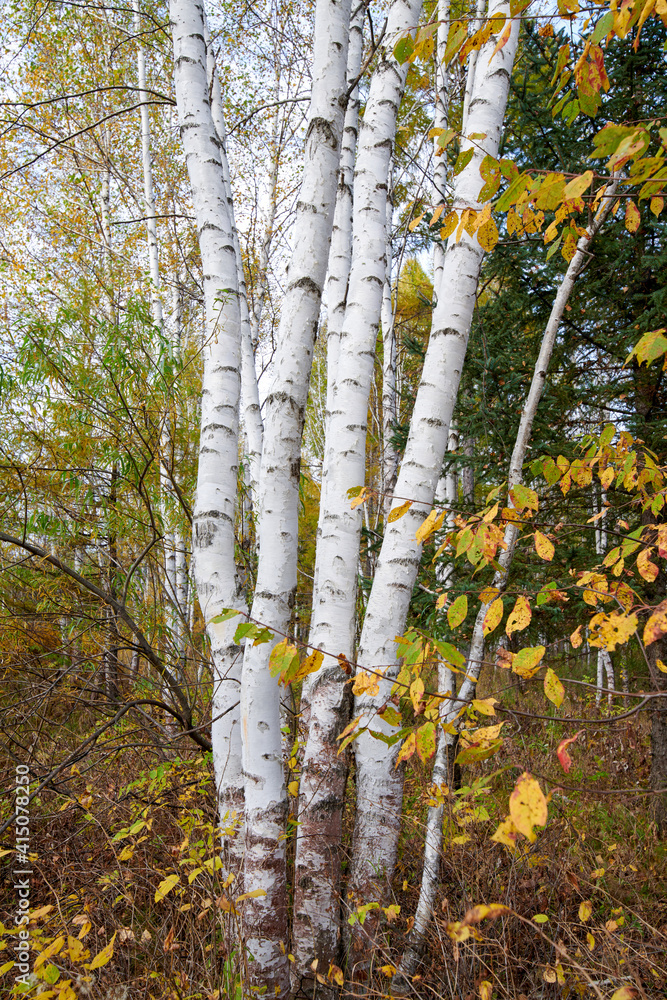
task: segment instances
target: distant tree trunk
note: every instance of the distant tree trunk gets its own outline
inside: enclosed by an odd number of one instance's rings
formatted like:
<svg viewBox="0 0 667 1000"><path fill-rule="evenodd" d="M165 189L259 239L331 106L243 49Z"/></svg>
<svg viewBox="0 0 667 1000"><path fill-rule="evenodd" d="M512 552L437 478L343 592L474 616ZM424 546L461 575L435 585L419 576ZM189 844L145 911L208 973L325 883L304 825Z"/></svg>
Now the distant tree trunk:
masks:
<svg viewBox="0 0 667 1000"><path fill-rule="evenodd" d="M259 511L260 550L252 616L274 630L277 640L289 630L297 579L300 458L306 402L332 226L343 124L351 0L316 0L311 99L308 118L302 180L292 238L293 249L283 301L272 387L268 393L261 469ZM289 992L289 966L286 949L288 931L285 840L284 835L287 808L278 682L269 675L268 662L273 643L246 647L243 667L242 714L246 816L245 891L264 890L263 896L249 898L244 905L244 923L248 948L254 959L250 966L251 982L281 999Z"/></svg>
<svg viewBox="0 0 667 1000"><path fill-rule="evenodd" d="M395 730L374 714L389 699L397 665L394 636L404 628L422 549L414 534L432 505L441 470L475 305L478 279L484 252L476 238L464 233L459 241L450 236L445 256L441 292L434 312L430 338L395 494L416 500L409 512L387 526L366 613L358 661L366 669L382 668L385 673L376 696L363 695L357 699L354 712L375 729L390 735ZM398 745L390 749L364 731L355 742L357 773L357 804L350 889L356 898L364 902L383 897L395 866L402 805L402 770L395 767ZM518 36L518 21L514 19L507 44L494 54L495 39L482 46L469 117L469 133L480 133L485 139L463 139L460 148L473 150L470 161L454 180L453 209L482 209L477 197L481 188L480 165L485 155L496 156ZM373 935L373 912L364 923L364 937L354 934L352 963L365 975L368 934ZM510 14L505 2L492 2L489 14Z"/></svg>

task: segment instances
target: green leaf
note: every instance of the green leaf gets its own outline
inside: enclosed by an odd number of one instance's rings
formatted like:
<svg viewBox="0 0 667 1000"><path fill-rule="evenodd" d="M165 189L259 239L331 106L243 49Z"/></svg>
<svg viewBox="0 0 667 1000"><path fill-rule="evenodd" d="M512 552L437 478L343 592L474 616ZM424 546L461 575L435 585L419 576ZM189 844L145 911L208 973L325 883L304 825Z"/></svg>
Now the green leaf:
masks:
<svg viewBox="0 0 667 1000"><path fill-rule="evenodd" d="M242 613L241 611L233 609L223 609L222 613L216 616L211 619L211 623L216 624L225 622L238 615Z"/></svg>
<svg viewBox="0 0 667 1000"><path fill-rule="evenodd" d="M447 610L447 615L450 628L454 629L459 627L466 617L468 610L468 600L466 595L460 595Z"/></svg>

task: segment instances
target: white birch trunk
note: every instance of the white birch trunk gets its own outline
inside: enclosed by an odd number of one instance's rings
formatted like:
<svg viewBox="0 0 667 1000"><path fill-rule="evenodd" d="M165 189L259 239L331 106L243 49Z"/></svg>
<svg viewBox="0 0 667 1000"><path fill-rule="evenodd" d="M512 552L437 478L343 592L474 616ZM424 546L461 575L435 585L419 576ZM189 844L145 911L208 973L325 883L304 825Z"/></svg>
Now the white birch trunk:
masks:
<svg viewBox="0 0 667 1000"><path fill-rule="evenodd" d="M382 480L382 505L386 516L391 507L391 498L398 466L398 454L392 440L398 416L396 381L396 360L397 356L394 305L392 295L392 236L393 214L393 160L390 160L387 194L386 225L386 262L381 311L381 324L383 347L382 386L382 457L383 461Z"/></svg>
<svg viewBox="0 0 667 1000"><path fill-rule="evenodd" d="M600 706L605 675L607 679L607 688L609 689L608 700L609 705L613 705L613 696L611 692L615 690L615 678L613 666L609 652L600 647L597 651L597 678L596 705ZM597 502L597 494L594 487L593 495L594 513L600 513L602 517L596 522L595 533L596 554L599 558L605 555L607 546L607 532L605 524L606 518L606 491L601 488L599 510Z"/></svg>
<svg viewBox="0 0 667 1000"><path fill-rule="evenodd" d="M315 13L312 83L302 181L293 233L293 248L279 330L274 382L266 401L266 419L260 483L260 551L252 616L277 631L276 640L289 629L297 578L300 454L306 401L331 232L344 116L341 98L345 91L351 0L318 0ZM243 761L245 782L246 822L245 890L264 889L265 896L248 899L243 909L248 948L254 959L250 966L251 982L280 998L289 992L285 835L287 800L283 766L278 683L269 675L268 662L271 644L245 647L242 692Z"/></svg>
<svg viewBox="0 0 667 1000"><path fill-rule="evenodd" d="M447 128L449 119L449 86L450 76L448 67L445 62L445 52L450 23L450 0L438 0L437 16L438 20L435 55L436 59L435 84L435 128ZM448 179L447 158L438 145L436 136L433 144L434 166L434 188L433 197L434 207L446 200ZM445 250L441 240L434 243L434 299L436 303L440 292L444 263Z"/></svg>
<svg viewBox="0 0 667 1000"><path fill-rule="evenodd" d="M263 436L263 425L260 407L258 386L252 342L252 332L244 268L234 210L231 177L227 152L227 136L220 83L213 50L210 44L207 30L207 68L212 116L218 138L228 211L235 253L238 281L241 333L241 419L246 440L250 492L253 506L257 505L259 490L259 482Z"/></svg>
<svg viewBox="0 0 667 1000"><path fill-rule="evenodd" d="M212 740L214 764L222 822L242 811L243 791L239 713L234 707L240 699L240 651L232 639L237 621L216 624L211 620L227 607L243 608L236 581L234 528L238 469L238 424L240 389L240 317L237 262L218 135L212 117L208 85L204 10L199 0L171 0L170 10L174 47L174 77L182 140L190 180L204 274L205 330L200 446L197 487L193 516L193 563L199 600L211 644L214 675ZM229 866L238 866L238 838L230 837Z"/></svg>
<svg viewBox="0 0 667 1000"><path fill-rule="evenodd" d="M373 76L359 136L359 149L354 181L353 246L345 317L340 337L327 444L328 466L323 484L321 521L316 554L316 590L313 596L310 644L331 653L353 657L356 614L356 586L363 510L351 510L347 489L363 483L365 477L367 417L385 274L387 182L399 108L408 69L393 58L393 43L399 33L417 24L423 0L393 0L388 19L386 43ZM335 661L327 660L308 685L310 725L302 769L296 866L295 944L298 972L303 974L315 957L326 966L336 959L339 937L340 842L347 761L338 755L337 737L344 727L348 708L347 678Z"/></svg>
<svg viewBox="0 0 667 1000"><path fill-rule="evenodd" d="M462 130L463 134L469 134L468 121L472 96L475 85L475 76L478 58L480 54L479 49L474 49L470 54L467 68L462 115ZM487 0L477 0L476 4L475 19L470 32L470 36L476 33L482 26L485 11L487 7ZM491 11L489 7L489 16L491 16Z"/></svg>
<svg viewBox="0 0 667 1000"><path fill-rule="evenodd" d="M441 469L470 330L483 252L476 238L464 234L458 243L452 235L446 251L440 297L434 312L431 334L395 494L417 501L405 516L387 526L364 624L358 661L367 669L389 666L377 696L358 698L354 714L363 716L374 728L388 733L393 730L374 714L388 699L397 664L394 637L403 630L422 550L414 535L432 504ZM355 894L366 902L382 894L394 869L401 816L402 772L394 766L398 748L388 751L386 746L365 732L356 740L357 784L358 790L351 885ZM496 38L482 48L469 117L469 132L484 134L485 140L463 141L462 149L473 147L473 157L454 181L454 209L482 208L477 199L482 185L479 168L486 153L496 156L520 25L515 21L507 44L492 57ZM494 0L490 12L510 14L506 3ZM360 939L354 943L367 947Z"/></svg>
<svg viewBox="0 0 667 1000"><path fill-rule="evenodd" d="M326 280L327 324L327 375L324 454L322 468L321 495L318 519L318 538L321 531L321 521L326 505L324 498L330 462L331 446L329 423L333 405L340 337L344 321L352 252L354 172L357 145L360 102L358 85L351 92L345 112L336 198ZM351 18L347 73L348 90L360 73L363 46L363 23L366 11L359 5ZM302 713L307 711L307 686L302 696ZM315 571L314 591L317 591L317 576Z"/></svg>

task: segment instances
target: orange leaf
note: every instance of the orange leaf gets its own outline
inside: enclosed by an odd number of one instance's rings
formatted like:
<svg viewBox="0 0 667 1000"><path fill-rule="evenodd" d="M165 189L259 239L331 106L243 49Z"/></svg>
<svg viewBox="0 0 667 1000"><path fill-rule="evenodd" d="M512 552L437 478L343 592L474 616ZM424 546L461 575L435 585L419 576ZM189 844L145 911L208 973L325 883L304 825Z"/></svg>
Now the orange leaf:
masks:
<svg viewBox="0 0 667 1000"><path fill-rule="evenodd" d="M658 575L659 569L657 565L649 560L650 554L653 549L649 548L641 551L637 557L637 568L642 578L652 583Z"/></svg>
<svg viewBox="0 0 667 1000"><path fill-rule="evenodd" d="M579 731L572 737L564 739L559 743L557 750L557 757L563 769L567 774L570 770L572 765L572 761L567 751L567 747L578 739L578 737L584 730Z"/></svg>

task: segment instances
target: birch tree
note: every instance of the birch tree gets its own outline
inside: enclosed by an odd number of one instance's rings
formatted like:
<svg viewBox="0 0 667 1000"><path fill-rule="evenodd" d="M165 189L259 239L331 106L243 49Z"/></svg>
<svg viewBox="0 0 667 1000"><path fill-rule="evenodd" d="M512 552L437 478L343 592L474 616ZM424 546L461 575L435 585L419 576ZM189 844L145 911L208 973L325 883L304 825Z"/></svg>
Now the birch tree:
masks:
<svg viewBox="0 0 667 1000"><path fill-rule="evenodd" d="M241 342L241 319L238 289L238 268L219 140L212 114L209 93L204 9L199 0L174 0L170 7L174 50L174 79L181 134L190 181L204 275L205 330L200 445L196 498L193 516L193 554L195 582L210 641L214 673L213 721L213 752L221 815L241 813L243 800L239 714L235 707L240 701L240 651L233 641L234 624L214 621L225 608L244 608L236 577L234 525L237 493ZM238 852L229 861L238 869ZM232 837L233 848L239 842Z"/></svg>
<svg viewBox="0 0 667 1000"><path fill-rule="evenodd" d="M378 682L376 693L358 696L353 714L387 736L393 728L375 714L389 699L397 662L393 638L404 626L421 553L417 531L431 506L441 470L475 303L477 284L484 252L478 238L464 232L451 235L446 249L440 295L433 316L431 334L405 452L396 487L397 496L416 500L404 517L394 520L386 529L363 628L358 660L366 670L380 671L385 676ZM394 868L401 816L402 774L395 766L396 749L389 753L383 742L363 731L355 743L358 789L351 884L358 899L380 895ZM479 168L484 155L497 153L518 35L518 21L512 20L506 43L496 52L496 39L492 37L481 49L470 108L467 135L461 143L462 152L473 150L469 162L454 181L453 208L459 212L468 209L482 210L477 198L481 188ZM488 14L510 16L507 4L492 1ZM470 140L470 134L485 135L484 139Z"/></svg>
<svg viewBox="0 0 667 1000"><path fill-rule="evenodd" d="M300 452L309 379L332 226L343 124L351 0L318 0L315 15L311 103L308 118L302 182L292 238L293 248L280 324L273 386L267 397L259 499L260 552L252 615L279 635L287 635L296 586ZM242 697L243 761L245 784L246 849L244 873L247 892L262 891L265 895L250 897L244 913L249 949L254 959L251 968L252 980L283 997L289 991L289 974L285 943L287 939L287 908L284 830L287 804L283 767L278 681L269 674L269 645L246 646L243 670Z"/></svg>
<svg viewBox="0 0 667 1000"><path fill-rule="evenodd" d="M356 618L356 589L362 517L361 509L351 510L347 490L365 478L367 417L386 266L387 182L398 112L408 70L393 57L393 45L400 32L416 27L422 0L394 0L389 12L386 33L388 44L382 48L372 80L360 132L354 183L353 244L344 320L338 344L332 407L328 417L326 450L328 461L322 492L320 526L317 548L310 645L353 659ZM335 960L339 933L340 844L346 773L345 760L338 756L337 738L345 724L346 676L339 664L325 662L311 679L307 694L310 722L301 778L296 867L296 948L303 969L315 958L326 964Z"/></svg>

